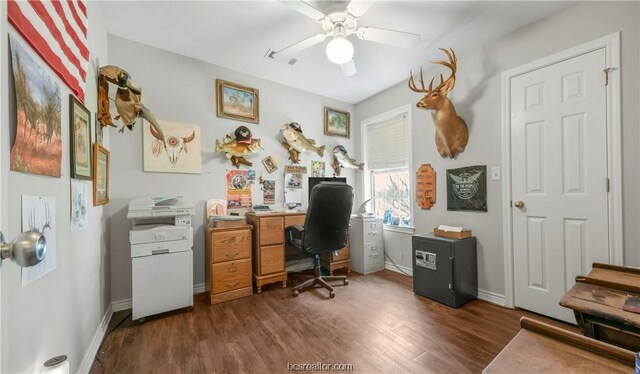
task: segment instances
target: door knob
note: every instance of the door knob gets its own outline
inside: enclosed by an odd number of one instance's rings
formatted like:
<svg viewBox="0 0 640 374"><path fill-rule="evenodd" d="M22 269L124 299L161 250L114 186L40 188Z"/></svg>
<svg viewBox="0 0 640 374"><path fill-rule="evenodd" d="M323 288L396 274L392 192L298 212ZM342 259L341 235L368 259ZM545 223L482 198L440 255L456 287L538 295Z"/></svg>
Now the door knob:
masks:
<svg viewBox="0 0 640 374"><path fill-rule="evenodd" d="M10 243L5 243L4 236L0 231L0 261L3 259L9 258L22 267L29 267L38 264L44 259L46 252L46 240L43 234L35 230L31 230L22 233Z"/></svg>
<svg viewBox="0 0 640 374"><path fill-rule="evenodd" d="M518 200L514 202L514 206L517 208L522 208L526 205L525 204L523 201L519 200Z"/></svg>

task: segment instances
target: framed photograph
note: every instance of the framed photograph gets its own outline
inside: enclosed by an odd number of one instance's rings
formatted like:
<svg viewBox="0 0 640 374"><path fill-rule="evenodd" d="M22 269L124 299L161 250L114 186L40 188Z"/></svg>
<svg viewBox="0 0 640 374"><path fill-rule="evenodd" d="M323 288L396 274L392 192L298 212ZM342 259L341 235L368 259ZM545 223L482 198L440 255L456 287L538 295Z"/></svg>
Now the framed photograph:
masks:
<svg viewBox="0 0 640 374"><path fill-rule="evenodd" d="M327 107L325 107L324 116L324 135L347 137L345 138L350 138L350 113Z"/></svg>
<svg viewBox="0 0 640 374"><path fill-rule="evenodd" d="M270 173L274 172L277 168L277 167L276 163L272 157L273 156L268 156L262 160L262 162L268 172Z"/></svg>
<svg viewBox="0 0 640 374"><path fill-rule="evenodd" d="M93 183L93 205L95 206L107 204L109 201L109 182L110 152L100 144L94 142L93 166L94 170Z"/></svg>
<svg viewBox="0 0 640 374"><path fill-rule="evenodd" d="M219 79L216 79L216 98L217 116L219 117L254 123L259 123L259 90Z"/></svg>
<svg viewBox="0 0 640 374"><path fill-rule="evenodd" d="M91 144L91 118L90 111L86 108L77 100L73 94L69 94L70 111L70 140L71 178L92 180L92 176Z"/></svg>

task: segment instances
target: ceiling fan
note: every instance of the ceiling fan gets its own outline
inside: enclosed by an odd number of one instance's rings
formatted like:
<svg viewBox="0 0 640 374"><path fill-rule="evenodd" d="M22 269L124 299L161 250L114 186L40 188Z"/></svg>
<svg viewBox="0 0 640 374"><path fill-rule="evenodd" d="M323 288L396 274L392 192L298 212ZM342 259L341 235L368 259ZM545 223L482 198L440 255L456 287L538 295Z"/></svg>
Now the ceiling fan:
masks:
<svg viewBox="0 0 640 374"><path fill-rule="evenodd" d="M418 34L365 26L358 27L359 18L374 4L372 2L350 1L346 7L343 1L333 2L327 9L326 14L303 0L287 1L281 0L281 2L321 24L324 32L310 37L277 51L268 51L267 57L292 65L298 61L296 57L301 51L323 42L328 38L333 38L327 43L326 50L327 58L332 62L341 66L342 74L349 77L357 72L353 58L354 50L353 44L346 38L354 34L360 39L405 48L410 48L416 45L422 37Z"/></svg>

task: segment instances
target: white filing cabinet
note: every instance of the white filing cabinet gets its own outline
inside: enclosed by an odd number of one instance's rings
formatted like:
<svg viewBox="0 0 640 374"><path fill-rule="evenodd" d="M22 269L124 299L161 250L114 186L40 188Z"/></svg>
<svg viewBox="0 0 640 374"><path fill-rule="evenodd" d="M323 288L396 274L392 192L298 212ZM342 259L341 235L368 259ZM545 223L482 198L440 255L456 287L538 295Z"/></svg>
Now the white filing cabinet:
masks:
<svg viewBox="0 0 640 374"><path fill-rule="evenodd" d="M384 263L384 245L382 229L383 227L382 218L370 217L352 217L350 222L351 226L349 232L352 269L358 273L367 274L383 270L385 266Z"/></svg>

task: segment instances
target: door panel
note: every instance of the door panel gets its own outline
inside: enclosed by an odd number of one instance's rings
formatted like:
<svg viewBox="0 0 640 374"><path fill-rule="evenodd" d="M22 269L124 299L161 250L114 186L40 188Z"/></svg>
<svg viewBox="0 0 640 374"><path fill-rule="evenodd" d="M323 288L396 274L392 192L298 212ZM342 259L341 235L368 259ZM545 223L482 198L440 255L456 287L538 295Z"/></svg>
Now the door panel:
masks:
<svg viewBox="0 0 640 374"><path fill-rule="evenodd" d="M589 272L593 261L609 262L608 217L608 206L606 186L607 170L606 95L603 72L605 65L605 50L600 49L516 77L511 80L511 109L512 189L513 202L522 201L523 207L512 207L514 263L515 306L574 323L572 312L558 305L559 299L574 283L575 276Z"/></svg>

